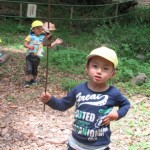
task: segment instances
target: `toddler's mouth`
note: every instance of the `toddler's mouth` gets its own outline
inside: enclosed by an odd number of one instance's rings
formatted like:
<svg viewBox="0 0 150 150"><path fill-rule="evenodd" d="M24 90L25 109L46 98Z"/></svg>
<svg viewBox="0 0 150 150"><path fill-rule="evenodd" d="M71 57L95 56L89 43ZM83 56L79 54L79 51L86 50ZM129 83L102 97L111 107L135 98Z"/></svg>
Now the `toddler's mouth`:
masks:
<svg viewBox="0 0 150 150"><path fill-rule="evenodd" d="M95 78L96 80L100 80L102 78L99 76L95 76Z"/></svg>

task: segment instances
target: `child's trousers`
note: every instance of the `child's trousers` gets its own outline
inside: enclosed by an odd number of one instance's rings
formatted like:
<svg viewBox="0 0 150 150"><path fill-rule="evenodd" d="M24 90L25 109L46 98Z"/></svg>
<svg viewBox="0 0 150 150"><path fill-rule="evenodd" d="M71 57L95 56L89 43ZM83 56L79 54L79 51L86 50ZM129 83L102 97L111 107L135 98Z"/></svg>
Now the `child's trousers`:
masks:
<svg viewBox="0 0 150 150"><path fill-rule="evenodd" d="M77 150L73 148L72 148L68 143L67 148L67 150ZM110 148L108 147L103 150L110 150Z"/></svg>
<svg viewBox="0 0 150 150"><path fill-rule="evenodd" d="M32 75L37 76L38 72L38 67L40 62L40 58L39 58L36 56L28 55L30 56L26 56L26 74L30 75L28 74Z"/></svg>

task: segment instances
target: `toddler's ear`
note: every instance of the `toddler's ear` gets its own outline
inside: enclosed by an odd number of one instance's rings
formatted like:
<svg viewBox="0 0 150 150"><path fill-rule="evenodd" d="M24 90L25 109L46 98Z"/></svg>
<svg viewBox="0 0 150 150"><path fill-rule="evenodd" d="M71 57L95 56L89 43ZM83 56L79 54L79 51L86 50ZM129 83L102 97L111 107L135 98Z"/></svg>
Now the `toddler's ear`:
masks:
<svg viewBox="0 0 150 150"><path fill-rule="evenodd" d="M112 78L116 75L117 71L115 69L112 71L111 78Z"/></svg>
<svg viewBox="0 0 150 150"><path fill-rule="evenodd" d="M86 73L88 73L89 65L87 63L85 67L86 69Z"/></svg>

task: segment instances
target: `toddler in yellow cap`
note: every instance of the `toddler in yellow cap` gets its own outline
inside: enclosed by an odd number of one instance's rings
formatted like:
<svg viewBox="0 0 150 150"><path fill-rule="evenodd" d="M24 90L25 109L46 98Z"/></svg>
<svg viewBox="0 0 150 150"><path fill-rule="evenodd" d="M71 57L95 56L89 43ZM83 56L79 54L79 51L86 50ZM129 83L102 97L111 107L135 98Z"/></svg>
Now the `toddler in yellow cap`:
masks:
<svg viewBox="0 0 150 150"><path fill-rule="evenodd" d="M61 98L57 98L49 93L44 91L41 96L41 101L49 106L55 110L64 111L74 106L75 105L74 121L72 127L72 133L69 138L67 146L67 150L109 150L110 148L109 144L111 143L110 138L111 134L110 123L113 121L118 120L124 117L127 113L130 107L130 103L128 99L124 96L121 93L115 86L107 84L108 80L109 80L115 76L118 63L118 59L115 51L109 48L105 47L99 47L101 48L94 49L87 57L86 71L89 77L89 80L82 83L76 86L65 96ZM118 110L113 110L113 106L114 107L118 106Z"/></svg>
<svg viewBox="0 0 150 150"><path fill-rule="evenodd" d="M43 22L39 20L36 20L32 22L31 27L31 31L29 35L25 38L24 45L27 49L26 55L26 59L25 76L25 80L24 87L29 87L29 86L34 84L35 86L37 83L38 68L40 61L41 57L43 57L43 45L45 37L44 31L45 31ZM62 42L62 40L58 38L53 42L50 43L49 47L52 47L58 44L61 44ZM50 29L53 30L54 28L54 24L51 23L50 25L53 25L53 28Z"/></svg>

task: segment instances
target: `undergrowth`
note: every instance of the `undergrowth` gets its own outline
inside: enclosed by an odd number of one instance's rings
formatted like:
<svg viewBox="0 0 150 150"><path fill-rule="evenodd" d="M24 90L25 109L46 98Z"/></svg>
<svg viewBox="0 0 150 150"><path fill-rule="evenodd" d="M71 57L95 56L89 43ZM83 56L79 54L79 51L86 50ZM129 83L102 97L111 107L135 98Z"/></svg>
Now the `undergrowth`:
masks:
<svg viewBox="0 0 150 150"><path fill-rule="evenodd" d="M77 24L70 29L68 25L64 25L56 21L56 25L57 29L53 34L53 40L59 37L63 39L63 45L56 47L51 49L49 55L49 64L52 69L74 75L81 75L86 78L85 68L86 62L86 55L92 50L100 46L104 45L109 47L113 49L117 52L119 59L119 65L116 77L109 83L113 84L117 84L121 88L123 87L127 93L131 93L134 94L139 93L149 95L150 91L150 50L149 48L150 38L148 33L150 33L149 23L148 18L150 14L146 13L141 16L138 13L133 16L132 21L130 16L129 21L127 21L122 19L116 23L104 24L100 25L96 23L92 23L92 28L89 22ZM12 47L18 49L23 48L24 37L25 38L29 32L31 23L30 21L22 24L8 19L4 22L1 21L0 27L1 33L0 39L3 41L2 45L8 47ZM61 83L62 87L66 90L70 90L75 85L83 81L80 79L76 80L64 77L61 77ZM140 73L144 73L147 77L147 81L140 86L131 84L131 79ZM44 57L41 61L42 66L45 68L46 52ZM85 26L79 26L82 24Z"/></svg>

